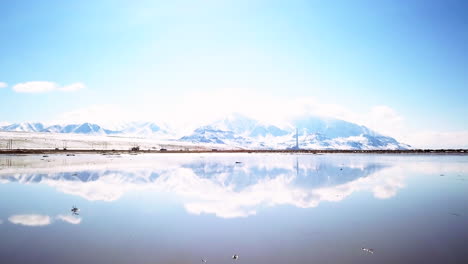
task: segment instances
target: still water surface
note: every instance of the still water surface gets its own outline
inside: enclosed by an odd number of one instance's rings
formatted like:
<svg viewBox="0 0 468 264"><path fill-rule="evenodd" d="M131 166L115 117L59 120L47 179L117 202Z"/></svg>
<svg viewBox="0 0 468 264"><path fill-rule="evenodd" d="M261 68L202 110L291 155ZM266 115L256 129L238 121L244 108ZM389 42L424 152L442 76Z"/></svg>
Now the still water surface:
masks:
<svg viewBox="0 0 468 264"><path fill-rule="evenodd" d="M147 154L143 155L100 155L0 156L0 263L202 263L202 257L209 263L463 263L468 263L468 156L430 155L361 155L341 154L316 155L262 154ZM75 216L70 210L75 204L81 211ZM240 255L236 261L230 257L234 254Z"/></svg>

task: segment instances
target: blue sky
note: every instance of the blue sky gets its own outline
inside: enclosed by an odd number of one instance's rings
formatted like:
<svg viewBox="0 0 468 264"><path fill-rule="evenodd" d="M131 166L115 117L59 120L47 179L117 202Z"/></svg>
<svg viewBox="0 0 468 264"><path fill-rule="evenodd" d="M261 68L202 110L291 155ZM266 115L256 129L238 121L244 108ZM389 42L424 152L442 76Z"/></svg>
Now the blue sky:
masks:
<svg viewBox="0 0 468 264"><path fill-rule="evenodd" d="M189 1L84 1L1 1L0 6L2 15L0 28L0 88L0 112L0 121L48 121L67 116L66 113L89 109L103 109L102 105L123 109L142 109L150 117L183 112L189 117L196 104L184 104L187 100L215 106L220 101L231 101L230 95L239 93L261 105L271 105L279 101L295 102L299 100L305 104L332 105L364 121L376 109L387 109L383 115L401 121L397 131L381 129L388 134L425 133L468 133L466 100L468 96L468 1L237 1L193 0ZM30 93L28 89L43 85L49 87L42 92ZM241 98L229 110L243 107ZM379 122L374 120L374 129L379 130ZM320 107L322 113L331 107ZM395 127L390 121L386 127Z"/></svg>

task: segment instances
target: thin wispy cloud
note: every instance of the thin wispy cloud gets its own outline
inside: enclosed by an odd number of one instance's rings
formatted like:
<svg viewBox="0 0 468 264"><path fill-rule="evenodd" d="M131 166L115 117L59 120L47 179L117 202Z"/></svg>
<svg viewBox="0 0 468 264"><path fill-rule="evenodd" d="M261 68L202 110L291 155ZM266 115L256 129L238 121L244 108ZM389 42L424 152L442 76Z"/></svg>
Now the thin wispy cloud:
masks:
<svg viewBox="0 0 468 264"><path fill-rule="evenodd" d="M5 82L0 82L0 88L4 88L8 87L8 84Z"/></svg>
<svg viewBox="0 0 468 264"><path fill-rule="evenodd" d="M71 92L80 90L86 87L83 83L78 82L67 85L62 86L54 82L44 81L32 81L30 82L18 83L11 88L16 92L21 93L45 93L54 91Z"/></svg>

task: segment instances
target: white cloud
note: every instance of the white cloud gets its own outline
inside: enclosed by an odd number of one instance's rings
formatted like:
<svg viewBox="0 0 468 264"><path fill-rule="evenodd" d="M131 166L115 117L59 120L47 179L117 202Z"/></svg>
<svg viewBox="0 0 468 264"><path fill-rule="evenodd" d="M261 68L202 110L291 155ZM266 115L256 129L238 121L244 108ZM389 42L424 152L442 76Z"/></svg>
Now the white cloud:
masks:
<svg viewBox="0 0 468 264"><path fill-rule="evenodd" d="M85 88L85 85L82 83L73 83L69 85L63 86L58 85L57 83L45 81L31 81L33 82L29 82L19 83L13 86L13 90L20 93L42 93L54 91L56 90L66 92L76 91Z"/></svg>
<svg viewBox="0 0 468 264"><path fill-rule="evenodd" d="M365 126L383 135L393 137L399 141L420 148L466 148L468 144L468 131L450 132L422 132L409 128L403 115L388 105L377 105L370 107L367 111L357 112L343 106L323 102L312 97L292 98L281 98L263 95L244 90L225 89L207 93L194 93L176 98L167 98L161 97L154 102L149 103L143 102L135 106L129 107L114 105L94 105L61 114L54 122L63 123L74 123L91 122L100 124L107 128L113 128L125 122L136 121L151 121L175 131L177 136L187 135L192 132L195 128L225 117L231 113L236 112L264 122L284 127L288 120L302 115L312 115L335 118Z"/></svg>
<svg viewBox="0 0 468 264"><path fill-rule="evenodd" d="M395 110L388 106L383 105L379 105L371 108L370 112L364 114L358 122L381 133L385 135L395 136L399 136L404 129L404 123L403 125L404 118Z"/></svg>
<svg viewBox="0 0 468 264"><path fill-rule="evenodd" d="M55 120L50 122L56 124L82 123L87 122L96 123L101 125L108 129L112 129L126 122L135 121L151 121L152 119L148 119L144 120L141 115L138 114L138 112L131 109L125 109L121 107L114 105L104 105L94 105L64 113L58 116ZM142 115L149 118L143 111Z"/></svg>
<svg viewBox="0 0 468 264"><path fill-rule="evenodd" d="M18 224L28 226L43 226L51 224L51 219L50 217L46 215L30 214L26 214L24 215L13 215L8 218L9 221L14 224Z"/></svg>
<svg viewBox="0 0 468 264"><path fill-rule="evenodd" d="M57 215L56 218L65 222L72 224L80 224L82 219L79 217L71 215Z"/></svg>
<svg viewBox="0 0 468 264"><path fill-rule="evenodd" d="M366 113L356 113L347 108L334 104L323 103L312 97L308 97L288 99L262 95L243 90L225 89L212 92L187 94L177 98L165 98L159 97L157 101L149 103L142 102L138 105L130 107L111 105L94 105L68 112L61 115L56 119L62 122L92 122L101 124L127 121L153 121L159 124L166 124L182 133L188 133L197 127L214 121L235 112L251 117L257 120L282 126L292 118L309 114L313 115L337 118L356 123L369 126L384 134L392 135L392 128L401 126L395 124L404 120L393 109L387 106L377 106L371 109Z"/></svg>
<svg viewBox="0 0 468 264"><path fill-rule="evenodd" d="M66 92L71 92L80 90L85 88L86 87L83 83L77 82L79 83L73 83L69 85L63 86L58 88L58 90Z"/></svg>
<svg viewBox="0 0 468 264"><path fill-rule="evenodd" d="M468 148L468 131L443 132L429 131L422 132L412 133L407 135L402 139L408 142L415 148L429 148L436 149L453 148L457 149L461 148L465 149Z"/></svg>
<svg viewBox="0 0 468 264"><path fill-rule="evenodd" d="M8 84L5 82L0 82L0 88L4 88L8 87Z"/></svg>
<svg viewBox="0 0 468 264"><path fill-rule="evenodd" d="M8 219L11 223L16 224L28 226L45 226L51 224L53 219L49 216L47 215L29 214L25 214L23 215L13 215L8 218ZM82 219L79 217L74 216L70 215L57 215L55 218L62 221L72 224L80 224ZM0 220L0 224L3 224L2 220Z"/></svg>
<svg viewBox="0 0 468 264"><path fill-rule="evenodd" d="M56 84L52 82L40 81L35 81L31 82L28 82L16 84L13 88L14 91L22 93L38 93L49 92L54 90L58 87L57 86Z"/></svg>

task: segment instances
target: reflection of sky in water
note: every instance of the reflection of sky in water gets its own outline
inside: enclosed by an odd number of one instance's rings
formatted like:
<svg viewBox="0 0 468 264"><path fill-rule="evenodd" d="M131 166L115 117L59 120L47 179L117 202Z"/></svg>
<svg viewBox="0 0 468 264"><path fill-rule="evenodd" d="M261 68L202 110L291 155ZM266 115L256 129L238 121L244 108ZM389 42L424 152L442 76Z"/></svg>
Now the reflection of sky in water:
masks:
<svg viewBox="0 0 468 264"><path fill-rule="evenodd" d="M231 263L229 259L222 258L237 252L245 263L308 263L312 260L325 263L390 263L421 260L430 263L443 258L449 262L467 256L461 249L467 237L468 160L466 156L360 155L260 155L230 154L176 155L164 154L114 157L78 155L74 157L55 155L45 158L41 156L0 156L0 232L0 260L7 260L11 263L28 262L28 254L14 256L20 249L16 243L25 242L24 247L42 256L36 246L44 250L44 262L60 262L72 251L62 248L63 253L46 254L56 241L64 243L73 236L83 255L82 261L67 260L78 263L192 263L200 261L200 254L217 263ZM360 247L375 247L376 252L371 259L360 251ZM423 252L428 247L438 247L436 256ZM77 205L81 210L79 215L71 215L71 205ZM33 242L48 240L39 246ZM399 254L403 260L393 257Z"/></svg>
<svg viewBox="0 0 468 264"><path fill-rule="evenodd" d="M260 206L291 205L299 207L316 207L322 200L335 201L340 200L360 186L362 181L372 183L372 178L365 180L368 176L375 174L390 165L367 162L355 161L351 164L338 163L346 161L305 156L257 156L251 160L243 156L226 156L210 158L186 157L168 167L164 163L148 164L144 163L137 168L114 170L107 164L90 169L88 164L82 167L78 163L74 170L63 172L58 167L43 168L43 173L30 173L30 167L23 174L20 168L15 168L15 174L3 176L3 181L26 183L43 183L53 187L62 192L79 196L89 200L116 201L127 192L138 191L153 191L178 195L187 211L195 214L208 213L227 218L248 216L256 213ZM391 189L395 186L384 186L380 189Z"/></svg>

